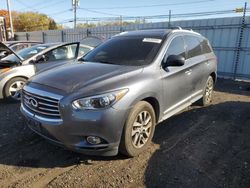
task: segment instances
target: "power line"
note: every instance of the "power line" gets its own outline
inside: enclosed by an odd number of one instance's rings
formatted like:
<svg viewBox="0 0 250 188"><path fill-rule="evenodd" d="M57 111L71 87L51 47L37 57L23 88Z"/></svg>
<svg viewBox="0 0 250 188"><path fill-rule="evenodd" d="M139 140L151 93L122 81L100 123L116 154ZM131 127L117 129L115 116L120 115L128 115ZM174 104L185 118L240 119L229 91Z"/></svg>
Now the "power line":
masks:
<svg viewBox="0 0 250 188"><path fill-rule="evenodd" d="M193 4L194 4L206 2L211 1L211 2L216 0L202 0L198 1L184 2L175 3L161 4L146 5L130 6L126 6L110 7L104 7L100 8L92 7L87 7L87 9L99 10L104 9L102 10L107 9L105 10L110 9L128 9L143 8L159 7L166 6L180 5Z"/></svg>
<svg viewBox="0 0 250 188"><path fill-rule="evenodd" d="M116 16L120 16L120 14L116 14L108 13L100 11L92 10L85 8L79 8L77 9L84 10L89 12L96 13L106 15Z"/></svg>
<svg viewBox="0 0 250 188"><path fill-rule="evenodd" d="M44 9L50 7L54 5L58 5L57 4L64 1L65 3L65 0L60 0L55 2L54 2L51 4L45 6L39 7L38 6L39 10L41 9Z"/></svg>
<svg viewBox="0 0 250 188"><path fill-rule="evenodd" d="M64 10L56 12L50 14L46 14L49 16L62 14L68 11L71 11L73 9L68 9Z"/></svg>
<svg viewBox="0 0 250 188"><path fill-rule="evenodd" d="M46 15L48 16L52 16L53 14L53 16L65 13L67 11L71 11L71 9L67 9L65 10L64 10L56 12L49 14ZM35 9L32 7L20 1L21 0L16 0L16 1L24 6L25 6L30 9L33 10L37 10L35 11L41 12L39 10ZM61 0L60 1L54 2L54 3L49 5L50 6L51 6L58 3L59 2L63 1ZM41 8L47 8L45 6ZM47 6L48 8L48 4Z"/></svg>
<svg viewBox="0 0 250 188"><path fill-rule="evenodd" d="M171 14L171 17L174 18L199 17L204 16L219 15L235 13L235 10L222 10L224 11L219 11L201 12L191 13L175 14ZM165 15L161 15L143 16L125 16L124 15L123 20L127 20L144 19L148 20L155 19L165 19L169 17L169 15L163 14ZM118 17L86 17L84 18L78 18L77 21L112 21L117 20L120 18ZM67 23L72 22L72 19L68 19L61 22L59 23ZM246 12L250 12L250 8L246 9Z"/></svg>
<svg viewBox="0 0 250 188"><path fill-rule="evenodd" d="M31 5L27 5L27 4L22 2L19 0L17 0L19 4L21 4L27 8L18 9L17 11L21 11L27 9L29 9L34 10L34 8L32 7L36 7L35 11L36 10L39 9L39 10L42 9L50 7L53 5L55 5L59 3L64 1L65 0L60 0L55 2L44 2L40 3L42 2L29 6ZM48 4L49 3L49 5L45 5L45 7L44 4ZM40 6L38 5L43 5L43 6L38 7Z"/></svg>
<svg viewBox="0 0 250 188"><path fill-rule="evenodd" d="M34 10L39 12L40 11L31 6L27 4L20 1L21 0L16 0L17 2L23 6L28 8L29 9Z"/></svg>
<svg viewBox="0 0 250 188"><path fill-rule="evenodd" d="M40 9L46 8L59 3L60 2L65 1L63 0L58 0L60 1L53 2L49 1L45 2L43 0L42 4L41 2L33 5L31 5ZM45 5L45 7L44 4L48 4L49 2L49 5ZM43 5L42 7L38 7L41 5ZM50 4L51 3L53 4Z"/></svg>

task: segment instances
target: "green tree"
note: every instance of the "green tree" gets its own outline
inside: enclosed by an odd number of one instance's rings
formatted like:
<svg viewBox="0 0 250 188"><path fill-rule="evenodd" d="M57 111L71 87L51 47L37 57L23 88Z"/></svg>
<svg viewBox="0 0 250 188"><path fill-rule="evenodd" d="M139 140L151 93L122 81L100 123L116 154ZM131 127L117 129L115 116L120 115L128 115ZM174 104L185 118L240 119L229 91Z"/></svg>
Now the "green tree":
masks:
<svg viewBox="0 0 250 188"><path fill-rule="evenodd" d="M78 23L77 26L77 28L85 28L96 27L96 25L92 23L88 24L90 23Z"/></svg>
<svg viewBox="0 0 250 188"><path fill-rule="evenodd" d="M38 13L36 12L25 12L21 13L17 13L13 19L13 23L15 31L35 31L44 30L57 29L57 25L53 19L48 17L47 15Z"/></svg>
<svg viewBox="0 0 250 188"><path fill-rule="evenodd" d="M50 18L49 24L49 28L47 29L51 30L55 30L59 28L58 27L56 23L53 19Z"/></svg>
<svg viewBox="0 0 250 188"><path fill-rule="evenodd" d="M51 18L44 14L43 14L36 12L20 12L12 11L13 23L14 31L16 32L31 31L48 30L52 30L57 29L57 25L55 21ZM10 27L8 11L4 10L0 10L0 16L2 16L6 18L7 27Z"/></svg>

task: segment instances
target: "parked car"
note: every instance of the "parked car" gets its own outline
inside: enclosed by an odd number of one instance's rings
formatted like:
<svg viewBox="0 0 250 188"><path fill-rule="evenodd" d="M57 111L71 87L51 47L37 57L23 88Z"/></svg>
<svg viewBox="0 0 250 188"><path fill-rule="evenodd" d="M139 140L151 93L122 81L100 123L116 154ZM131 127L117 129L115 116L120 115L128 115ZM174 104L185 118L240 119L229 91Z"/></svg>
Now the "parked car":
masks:
<svg viewBox="0 0 250 188"><path fill-rule="evenodd" d="M72 62L76 59L81 57L87 53L95 47L82 44L79 44L79 42L75 42L73 43L57 43L41 44L37 45L21 50L17 53L12 50L11 51L12 54L0 60L0 99L7 98L7 99L18 100L20 99L20 90L23 86L27 80L29 78L34 75L38 72L53 68L67 63ZM1 47L4 47L3 43Z"/></svg>
<svg viewBox="0 0 250 188"><path fill-rule="evenodd" d="M198 100L203 105L207 105L211 102L213 89L216 79L217 59L207 39L196 32L178 29L170 30L147 30L126 32L116 36L105 42L86 55L79 64L68 64L32 77L22 91L21 111L26 119L29 127L43 137L57 144L82 153L96 155L116 155L119 151L128 156L135 156L143 152L150 142L154 134L155 125L174 115Z"/></svg>
<svg viewBox="0 0 250 188"><path fill-rule="evenodd" d="M12 51L11 50L15 51L16 52L17 52L22 49L26 48L39 44L43 43L42 42L32 41L8 41L4 42L0 42L0 60L5 57L12 53ZM5 44L4 45L4 47L2 47L1 43ZM11 49L7 49L6 50L6 45L9 48Z"/></svg>

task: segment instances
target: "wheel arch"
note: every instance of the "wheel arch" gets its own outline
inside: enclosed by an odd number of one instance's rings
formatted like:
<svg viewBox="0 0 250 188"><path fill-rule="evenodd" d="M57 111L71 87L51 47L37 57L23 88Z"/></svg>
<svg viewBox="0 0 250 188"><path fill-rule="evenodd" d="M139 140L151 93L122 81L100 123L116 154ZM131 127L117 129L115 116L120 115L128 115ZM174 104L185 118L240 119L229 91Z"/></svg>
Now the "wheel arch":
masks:
<svg viewBox="0 0 250 188"><path fill-rule="evenodd" d="M140 101L145 101L149 103L153 108L155 113L156 120L156 124L159 120L160 112L160 105L158 100L154 97L148 97L143 99Z"/></svg>
<svg viewBox="0 0 250 188"><path fill-rule="evenodd" d="M216 83L217 77L216 73L214 72L213 72L209 75L212 76L214 83Z"/></svg>

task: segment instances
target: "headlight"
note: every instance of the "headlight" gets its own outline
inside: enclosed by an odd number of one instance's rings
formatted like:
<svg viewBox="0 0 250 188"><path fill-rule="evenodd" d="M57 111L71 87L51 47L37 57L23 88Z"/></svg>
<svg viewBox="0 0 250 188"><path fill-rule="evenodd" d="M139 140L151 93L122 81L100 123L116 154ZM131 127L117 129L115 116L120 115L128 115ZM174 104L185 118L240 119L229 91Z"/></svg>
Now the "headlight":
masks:
<svg viewBox="0 0 250 188"><path fill-rule="evenodd" d="M74 109L90 110L93 109L100 109L108 107L112 105L118 101L123 98L128 91L128 89L124 89L120 90L104 94L83 98L73 101L72 105Z"/></svg>

